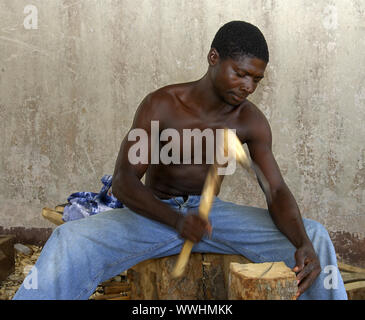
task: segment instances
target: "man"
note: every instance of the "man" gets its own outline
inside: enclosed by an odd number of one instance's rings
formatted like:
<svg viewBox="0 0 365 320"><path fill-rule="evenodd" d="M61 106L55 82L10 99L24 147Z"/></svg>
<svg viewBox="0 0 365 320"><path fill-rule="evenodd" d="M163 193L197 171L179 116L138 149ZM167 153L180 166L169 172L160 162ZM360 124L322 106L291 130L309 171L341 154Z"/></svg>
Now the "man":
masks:
<svg viewBox="0 0 365 320"><path fill-rule="evenodd" d="M124 138L116 162L112 185L113 193L127 208L112 210L80 220L69 222L55 229L37 262L38 290L26 290L23 285L16 294L15 299L88 299L98 284L144 260L178 254L186 238L194 242L193 252L213 252L227 254L241 254L254 262L283 261L296 272L299 285L297 297L305 299L347 299L342 279L337 268L335 251L325 228L317 222L302 218L295 200L285 183L272 153L272 138L269 124L263 113L246 98L252 94L263 77L269 58L267 44L260 30L251 24L240 21L232 21L219 29L213 41L207 58L209 66L206 74L198 81L168 86L147 95L138 108L130 132L135 129L143 130L148 137L148 161L136 163L130 160L130 151L137 142L128 135ZM183 131L189 129L213 129L227 128L234 129L241 142L247 144L252 159L265 177L270 188L268 210L243 206L221 200L215 196L208 223L196 214L200 201L200 197L209 167L208 163L175 164L152 163L152 121L158 122L160 134L164 129L173 128L183 138ZM337 271L337 286L325 286L327 276L322 269L328 265L334 266ZM158 150L162 149L165 144L160 142ZM140 179L146 174L145 185ZM202 151L203 159L209 156Z"/></svg>

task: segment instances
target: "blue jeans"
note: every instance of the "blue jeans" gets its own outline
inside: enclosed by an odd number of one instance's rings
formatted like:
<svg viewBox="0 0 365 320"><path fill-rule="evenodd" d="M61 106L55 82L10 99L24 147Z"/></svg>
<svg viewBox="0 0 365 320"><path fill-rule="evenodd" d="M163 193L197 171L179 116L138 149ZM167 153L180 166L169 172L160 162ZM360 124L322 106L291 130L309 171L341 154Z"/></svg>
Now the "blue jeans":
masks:
<svg viewBox="0 0 365 320"><path fill-rule="evenodd" d="M13 299L88 299L98 285L144 260L178 254L181 250L184 240L180 238L175 230L165 225L137 214L125 207L104 212L82 219L68 222L56 228L45 245L35 265L37 272L37 288L30 288L23 282ZM239 205L223 201L216 197L213 204L209 217L213 230L211 239L205 237L193 247L193 252L199 252L229 254L240 254L255 262L283 261L292 269L295 265L294 253L296 249L286 237L275 226L267 210ZM314 283L300 298L305 299L348 299L343 282L337 267L335 250L327 232L321 224L313 220L303 219L305 227L321 263L322 271ZM191 209L198 209L201 197L192 195L184 202L182 196L163 201L169 204L172 208L185 214ZM323 269L326 265L332 265L338 276L338 284L336 289L325 287L325 278L329 276Z"/></svg>

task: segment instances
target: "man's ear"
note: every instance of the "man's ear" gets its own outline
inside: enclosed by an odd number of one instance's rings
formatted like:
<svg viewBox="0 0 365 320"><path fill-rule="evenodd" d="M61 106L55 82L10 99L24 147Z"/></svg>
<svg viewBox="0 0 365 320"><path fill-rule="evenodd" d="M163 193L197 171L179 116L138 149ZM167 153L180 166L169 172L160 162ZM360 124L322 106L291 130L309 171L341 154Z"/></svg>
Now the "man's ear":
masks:
<svg viewBox="0 0 365 320"><path fill-rule="evenodd" d="M218 63L220 58L219 55L218 51L214 48L211 48L208 54L207 59L210 66L214 66Z"/></svg>

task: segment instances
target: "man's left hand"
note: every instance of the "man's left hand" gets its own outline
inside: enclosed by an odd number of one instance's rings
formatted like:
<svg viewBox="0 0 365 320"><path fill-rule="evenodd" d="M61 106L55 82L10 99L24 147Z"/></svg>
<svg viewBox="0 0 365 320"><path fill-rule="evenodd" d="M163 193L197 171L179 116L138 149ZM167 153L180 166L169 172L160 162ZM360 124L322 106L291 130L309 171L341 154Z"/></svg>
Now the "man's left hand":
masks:
<svg viewBox="0 0 365 320"><path fill-rule="evenodd" d="M296 266L292 269L296 274L298 282L298 291L296 297L297 298L309 288L320 273L321 271L320 263L312 245L313 244L305 244L297 249L295 253Z"/></svg>

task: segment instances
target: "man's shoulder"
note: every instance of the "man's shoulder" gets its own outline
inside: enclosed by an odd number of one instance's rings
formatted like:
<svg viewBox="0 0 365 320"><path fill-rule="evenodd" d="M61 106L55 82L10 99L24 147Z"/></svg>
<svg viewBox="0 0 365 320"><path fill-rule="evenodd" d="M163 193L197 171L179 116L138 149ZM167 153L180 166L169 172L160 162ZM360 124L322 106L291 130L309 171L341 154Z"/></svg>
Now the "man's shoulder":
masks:
<svg viewBox="0 0 365 320"><path fill-rule="evenodd" d="M141 115L144 117L153 119L161 117L161 114L164 114L167 110L174 102L174 95L172 91L168 89L168 86L157 89L147 94L142 101L138 108L136 112L137 115Z"/></svg>
<svg viewBox="0 0 365 320"><path fill-rule="evenodd" d="M260 108L256 106L252 101L246 100L244 104L240 113L239 118L240 124L248 129L246 132L248 139L254 139L258 136L264 135L271 134L270 124L267 118Z"/></svg>
<svg viewBox="0 0 365 320"><path fill-rule="evenodd" d="M148 120L156 120L160 121L171 118L171 114L174 114L174 110L178 104L178 97L184 90L184 84L173 84L162 87L151 92L146 95L138 108L136 112L137 118L144 118Z"/></svg>
<svg viewBox="0 0 365 320"><path fill-rule="evenodd" d="M150 103L154 104L156 103L160 104L161 103L165 103L170 106L176 102L176 98L181 94L186 91L189 85L189 83L179 83L177 84L173 84L167 85L156 90L152 92L147 95L146 99L148 99Z"/></svg>
<svg viewBox="0 0 365 320"><path fill-rule="evenodd" d="M247 99L246 100L241 106L240 119L245 120L246 118L250 121L257 121L261 122L264 121L264 122L268 121L266 117L262 111L252 102Z"/></svg>
<svg viewBox="0 0 365 320"><path fill-rule="evenodd" d="M163 87L158 89L147 94L146 98L145 96L143 103L151 107L157 106L161 106L161 104L169 103L169 102L173 101L174 97L171 91L167 90L167 87Z"/></svg>

